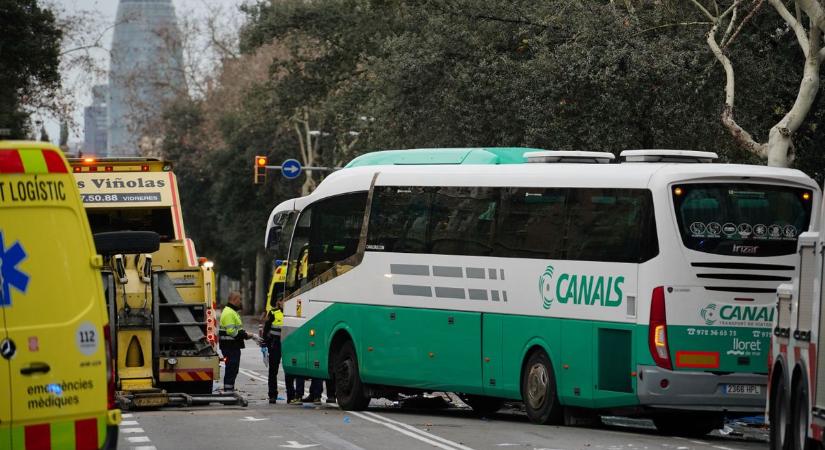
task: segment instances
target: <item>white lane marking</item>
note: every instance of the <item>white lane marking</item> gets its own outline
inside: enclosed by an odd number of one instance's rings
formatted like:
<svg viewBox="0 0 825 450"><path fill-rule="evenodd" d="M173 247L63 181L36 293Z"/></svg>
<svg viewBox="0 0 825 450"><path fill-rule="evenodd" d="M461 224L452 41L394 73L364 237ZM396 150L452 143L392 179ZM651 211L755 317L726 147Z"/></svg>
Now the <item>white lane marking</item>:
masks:
<svg viewBox="0 0 825 450"><path fill-rule="evenodd" d="M414 433L390 423L375 419L365 414L354 411L350 411L350 414L354 415L368 421L381 425L399 432L405 435L439 448L446 450L455 450L455 448L443 444L435 440L428 439L420 434Z"/></svg>
<svg viewBox="0 0 825 450"><path fill-rule="evenodd" d="M460 449L463 450L473 450L471 448L454 441L432 434L408 424L391 419L385 416L382 416L372 412L366 411L363 414L367 414L380 420L384 420L391 423L428 437Z"/></svg>
<svg viewBox="0 0 825 450"><path fill-rule="evenodd" d="M722 446L715 445L711 445L711 443L703 441L695 440L679 437L674 437L677 439L689 442L696 444L709 446L720 450L734 450L733 448Z"/></svg>
<svg viewBox="0 0 825 450"><path fill-rule="evenodd" d="M141 443L150 442L150 439L146 436L139 436L135 437L128 437L125 439L131 443Z"/></svg>
<svg viewBox="0 0 825 450"><path fill-rule="evenodd" d="M240 421L251 422L255 422L269 420L266 418L256 418L251 416L247 416L243 419L239 419Z"/></svg>
<svg viewBox="0 0 825 450"><path fill-rule="evenodd" d="M319 445L320 444L301 444L296 441L287 441L288 445L281 445L278 447L287 448L302 449L306 448L315 447Z"/></svg>
<svg viewBox="0 0 825 450"><path fill-rule="evenodd" d="M388 418L372 412L365 412L363 413L381 420L383 420L396 425L401 426L411 431L419 433L429 438L433 439L462 450L474 450L469 447L465 446L460 443L443 438L415 427L411 425Z"/></svg>
<svg viewBox="0 0 825 450"><path fill-rule="evenodd" d="M144 433L144 432L143 428L138 428L140 427L136 428L124 428L120 429L120 432L123 433Z"/></svg>
<svg viewBox="0 0 825 450"><path fill-rule="evenodd" d="M135 426L139 425L137 421L122 421L120 424L121 427L124 427Z"/></svg>
<svg viewBox="0 0 825 450"><path fill-rule="evenodd" d="M156 450L156 447L154 446L135 446L137 447L132 447L132 450Z"/></svg>
<svg viewBox="0 0 825 450"><path fill-rule="evenodd" d="M125 413L120 416L124 419L132 418L133 416L133 414L129 413Z"/></svg>
<svg viewBox="0 0 825 450"><path fill-rule="evenodd" d="M696 440L694 440L682 437L674 436L675 439L693 443L695 444L702 445L710 446L710 443Z"/></svg>
<svg viewBox="0 0 825 450"><path fill-rule="evenodd" d="M255 379L259 381L268 382L268 378L260 375L250 370L241 368L239 372L245 375L250 378Z"/></svg>
<svg viewBox="0 0 825 450"><path fill-rule="evenodd" d="M434 440L453 447L446 447L451 450L459 449L464 450L473 450L473 449L456 442L435 435L419 429L413 426L387 418L377 414L369 412L361 413L353 412L354 415L358 416L370 421L378 423L407 435L411 432L418 433L421 437L415 437L415 438L441 448L445 447L432 441ZM242 368L238 371L249 377L261 381L268 381L268 377L265 377L252 370ZM285 387L285 383L278 380L279 387ZM366 417L365 414L373 416L376 420ZM322 401L327 400L325 393L322 397ZM377 422L377 420L383 420L390 423L385 423ZM406 430L398 428L403 426Z"/></svg>

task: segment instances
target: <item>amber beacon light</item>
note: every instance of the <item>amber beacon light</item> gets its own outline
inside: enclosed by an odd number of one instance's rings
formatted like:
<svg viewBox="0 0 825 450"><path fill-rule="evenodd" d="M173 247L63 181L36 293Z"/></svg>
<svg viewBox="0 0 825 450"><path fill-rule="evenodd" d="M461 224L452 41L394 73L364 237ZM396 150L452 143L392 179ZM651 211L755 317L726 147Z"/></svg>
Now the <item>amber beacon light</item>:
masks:
<svg viewBox="0 0 825 450"><path fill-rule="evenodd" d="M263 184L266 180L266 167L268 163L268 157L259 155L255 156L254 163L254 184Z"/></svg>

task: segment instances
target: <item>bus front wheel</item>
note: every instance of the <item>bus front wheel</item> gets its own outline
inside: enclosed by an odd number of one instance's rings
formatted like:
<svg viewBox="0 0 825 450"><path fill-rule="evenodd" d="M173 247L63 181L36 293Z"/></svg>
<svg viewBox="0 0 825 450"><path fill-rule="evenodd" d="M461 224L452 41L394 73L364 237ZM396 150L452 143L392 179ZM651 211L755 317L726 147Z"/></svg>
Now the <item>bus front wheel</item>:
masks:
<svg viewBox="0 0 825 450"><path fill-rule="evenodd" d="M347 341L342 344L337 353L334 369L337 402L340 407L345 410L361 410L366 409L370 401L360 377L357 355L351 341Z"/></svg>
<svg viewBox="0 0 825 450"><path fill-rule="evenodd" d="M522 397L528 418L534 423L541 424L560 424L563 419L563 407L559 402L557 392L557 386L554 373L550 359L544 351L538 351L531 354L523 370L521 384Z"/></svg>

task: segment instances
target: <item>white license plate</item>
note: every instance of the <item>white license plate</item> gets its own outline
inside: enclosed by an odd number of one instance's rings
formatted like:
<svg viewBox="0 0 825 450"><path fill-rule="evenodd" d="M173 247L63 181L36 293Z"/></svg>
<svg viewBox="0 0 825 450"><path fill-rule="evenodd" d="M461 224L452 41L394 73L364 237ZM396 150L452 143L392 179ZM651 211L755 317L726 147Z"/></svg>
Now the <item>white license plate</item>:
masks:
<svg viewBox="0 0 825 450"><path fill-rule="evenodd" d="M725 390L726 394L734 394L753 395L757 395L761 394L761 385L743 384L725 384Z"/></svg>

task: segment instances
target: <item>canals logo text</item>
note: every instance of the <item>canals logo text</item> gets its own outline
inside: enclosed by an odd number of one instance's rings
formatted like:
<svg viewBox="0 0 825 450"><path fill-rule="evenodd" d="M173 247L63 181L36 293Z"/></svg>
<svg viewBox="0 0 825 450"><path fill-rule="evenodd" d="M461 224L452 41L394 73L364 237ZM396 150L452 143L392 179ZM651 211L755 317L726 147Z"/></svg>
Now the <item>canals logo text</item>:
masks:
<svg viewBox="0 0 825 450"><path fill-rule="evenodd" d="M773 320L775 308L767 306L746 306L728 305L718 306L712 303L706 306L700 310L699 315L707 326L711 325L752 326L768 324Z"/></svg>
<svg viewBox="0 0 825 450"><path fill-rule="evenodd" d="M559 304L587 305L585 306L595 305L607 307L619 307L624 299L622 285L626 279L622 276L614 276L592 275L562 273L554 277L554 266L547 266L544 273L539 277L539 288L544 308L549 310L555 300Z"/></svg>

